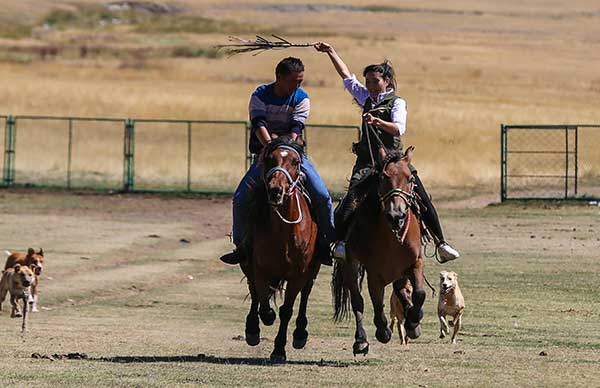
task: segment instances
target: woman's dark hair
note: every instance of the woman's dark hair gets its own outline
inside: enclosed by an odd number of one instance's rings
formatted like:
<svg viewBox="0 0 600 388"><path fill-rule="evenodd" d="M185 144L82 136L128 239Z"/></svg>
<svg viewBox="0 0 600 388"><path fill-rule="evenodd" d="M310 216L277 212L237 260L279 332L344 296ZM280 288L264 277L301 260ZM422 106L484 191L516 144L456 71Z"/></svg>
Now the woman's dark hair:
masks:
<svg viewBox="0 0 600 388"><path fill-rule="evenodd" d="M304 66L302 62L299 58L291 57L287 57L279 62L275 70L276 76L284 76L289 74L293 72L304 72Z"/></svg>
<svg viewBox="0 0 600 388"><path fill-rule="evenodd" d="M366 77L367 73L374 72L380 73L383 79L388 81L391 88L395 90L396 88L395 72L390 61L386 59L383 63L378 64L374 64L368 65L364 70L362 75Z"/></svg>

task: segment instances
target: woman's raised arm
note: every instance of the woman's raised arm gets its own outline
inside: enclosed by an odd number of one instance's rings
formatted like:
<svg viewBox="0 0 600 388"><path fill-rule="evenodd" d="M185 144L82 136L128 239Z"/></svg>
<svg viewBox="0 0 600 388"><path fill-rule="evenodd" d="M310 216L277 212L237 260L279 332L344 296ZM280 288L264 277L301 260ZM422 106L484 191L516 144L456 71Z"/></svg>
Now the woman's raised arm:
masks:
<svg viewBox="0 0 600 388"><path fill-rule="evenodd" d="M346 79L351 77L351 73L347 66L339 56L331 45L327 43L323 42L317 42L314 46L317 51L327 53L333 64L336 70L342 79Z"/></svg>

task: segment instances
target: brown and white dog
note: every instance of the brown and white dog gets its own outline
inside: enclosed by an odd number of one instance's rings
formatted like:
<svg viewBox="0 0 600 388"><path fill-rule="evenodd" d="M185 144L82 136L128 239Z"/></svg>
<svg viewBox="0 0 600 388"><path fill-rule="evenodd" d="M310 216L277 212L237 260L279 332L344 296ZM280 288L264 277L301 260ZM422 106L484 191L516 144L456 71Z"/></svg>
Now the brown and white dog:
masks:
<svg viewBox="0 0 600 388"><path fill-rule="evenodd" d="M404 300L407 307L412 306L412 291L413 289L409 279L405 279L403 284L400 284L399 288L397 284L394 284L394 289L391 294L390 301L390 316L391 320L390 325L390 329L393 333L394 326L397 326L402 346L408 344L408 339L404 325L405 319L405 309L403 304L400 299L401 298ZM394 290L398 288L398 291ZM398 295L399 292L400 298Z"/></svg>
<svg viewBox="0 0 600 388"><path fill-rule="evenodd" d="M453 318L452 324L454 327L451 339L451 344L457 344L456 336L461 327L462 315L465 308L464 298L458 284L458 276L455 272L441 271L440 274L440 291L438 305L438 315L440 323L440 338L443 338L450 333L448 322L446 320L446 315L451 315Z"/></svg>
<svg viewBox="0 0 600 388"><path fill-rule="evenodd" d="M33 248L29 248L27 254L16 252L10 253L12 252L6 251L8 257L5 266L5 270L13 267L17 264L24 266L31 267L34 272L35 280L32 286L31 293L33 302L31 304L31 312L38 312L38 287L40 278L43 268L45 259L43 249L40 248L37 253Z"/></svg>
<svg viewBox="0 0 600 388"><path fill-rule="evenodd" d="M26 332L26 323L28 311L28 305L32 299L31 296L31 289L32 285L35 281L35 275L33 271L30 267L18 264L13 267L3 271L0 281L0 312L2 309L2 304L6 297L7 293L10 293L10 302L12 306L11 318L19 317L23 316L22 328L22 332ZM18 304L19 300L23 300L23 309L21 314Z"/></svg>

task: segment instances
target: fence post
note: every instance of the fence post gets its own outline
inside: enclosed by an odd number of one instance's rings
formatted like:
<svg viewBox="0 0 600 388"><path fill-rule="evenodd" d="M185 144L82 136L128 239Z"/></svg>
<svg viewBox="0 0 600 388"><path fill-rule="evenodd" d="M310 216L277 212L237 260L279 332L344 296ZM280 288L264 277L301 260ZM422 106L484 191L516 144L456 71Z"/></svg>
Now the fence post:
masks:
<svg viewBox="0 0 600 388"><path fill-rule="evenodd" d="M506 199L506 186L505 182L506 174L506 129L504 124L501 124L501 169L500 184L501 202L504 202Z"/></svg>
<svg viewBox="0 0 600 388"><path fill-rule="evenodd" d="M6 120L5 133L5 148L4 161L3 182L6 187L14 185L15 173L15 169L14 164L15 160L16 126L16 119L12 116L8 116Z"/></svg>
<svg viewBox="0 0 600 388"><path fill-rule="evenodd" d="M187 159L187 192L191 192L191 173L192 151L192 125L190 121L188 121L187 124Z"/></svg>
<svg viewBox="0 0 600 388"><path fill-rule="evenodd" d="M565 183L564 181L565 186L564 199L568 199L568 188L569 166L569 127L565 127Z"/></svg>
<svg viewBox="0 0 600 388"><path fill-rule="evenodd" d="M69 117L68 122L68 148L67 153L68 151L67 160L67 190L71 190L71 180L72 158L72 151L73 129L73 119Z"/></svg>
<svg viewBox="0 0 600 388"><path fill-rule="evenodd" d="M134 148L135 140L134 142L135 132L135 120L131 119L127 119L125 122L124 135L124 168L123 189L125 192L134 191Z"/></svg>
<svg viewBox="0 0 600 388"><path fill-rule="evenodd" d="M574 162L575 166L574 179L575 180L574 185L574 194L576 198L578 194L578 128L577 126L573 129L575 130L574 149Z"/></svg>

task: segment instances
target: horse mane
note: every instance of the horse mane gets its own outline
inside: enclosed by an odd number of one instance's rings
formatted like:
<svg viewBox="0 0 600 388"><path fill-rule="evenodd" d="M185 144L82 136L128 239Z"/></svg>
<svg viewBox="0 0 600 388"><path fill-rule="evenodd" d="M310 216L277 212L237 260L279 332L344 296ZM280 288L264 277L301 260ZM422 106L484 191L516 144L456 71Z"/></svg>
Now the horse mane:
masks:
<svg viewBox="0 0 600 388"><path fill-rule="evenodd" d="M388 164L398 161L404 157L404 153L402 151L398 150L393 150L395 151L388 152L386 156L380 163L378 167L379 167L379 173L381 173L385 168Z"/></svg>

